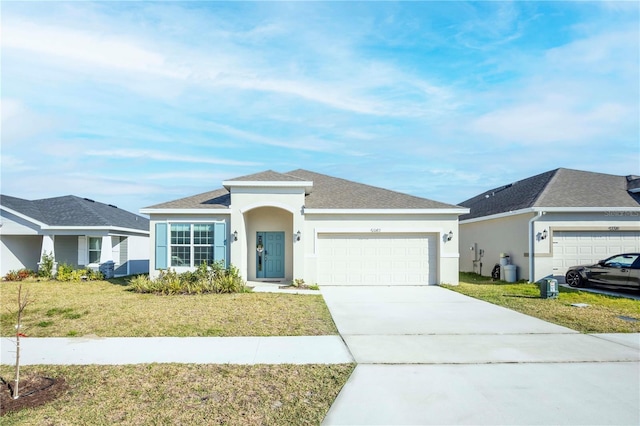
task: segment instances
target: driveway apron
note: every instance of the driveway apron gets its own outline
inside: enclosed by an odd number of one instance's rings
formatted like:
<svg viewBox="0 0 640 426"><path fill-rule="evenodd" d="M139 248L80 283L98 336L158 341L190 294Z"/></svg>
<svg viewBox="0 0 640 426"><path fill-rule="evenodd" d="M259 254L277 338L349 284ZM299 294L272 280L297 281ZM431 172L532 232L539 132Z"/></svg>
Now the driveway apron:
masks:
<svg viewBox="0 0 640 426"><path fill-rule="evenodd" d="M554 424L578 425L597 424L640 425L640 335L587 335L435 286L380 287L376 286L348 286L344 287L322 287L322 292L339 331L359 365L341 392L324 420L324 425L374 425L471 424L475 425Z"/></svg>

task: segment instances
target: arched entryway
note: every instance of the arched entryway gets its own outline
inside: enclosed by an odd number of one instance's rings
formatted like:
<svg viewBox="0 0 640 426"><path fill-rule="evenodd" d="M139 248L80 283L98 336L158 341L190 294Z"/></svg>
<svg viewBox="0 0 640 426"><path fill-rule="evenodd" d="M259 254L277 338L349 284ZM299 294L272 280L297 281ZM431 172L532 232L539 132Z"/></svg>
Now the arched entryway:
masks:
<svg viewBox="0 0 640 426"><path fill-rule="evenodd" d="M286 210L276 207L265 206L256 208L244 213L244 217L247 240L247 276L249 280L268 281L292 281L293 271L293 214Z"/></svg>

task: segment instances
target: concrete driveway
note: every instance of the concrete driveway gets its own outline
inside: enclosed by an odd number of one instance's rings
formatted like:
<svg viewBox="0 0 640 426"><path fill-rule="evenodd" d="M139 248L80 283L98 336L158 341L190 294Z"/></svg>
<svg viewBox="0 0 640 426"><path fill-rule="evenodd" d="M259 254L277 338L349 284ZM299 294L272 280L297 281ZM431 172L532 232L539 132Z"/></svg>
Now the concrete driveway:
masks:
<svg viewBox="0 0 640 426"><path fill-rule="evenodd" d="M640 424L640 335L586 335L437 287L322 287L322 292L338 328L358 365L324 420L324 425L375 425L471 424L475 425L554 424L580 425L595 424Z"/></svg>

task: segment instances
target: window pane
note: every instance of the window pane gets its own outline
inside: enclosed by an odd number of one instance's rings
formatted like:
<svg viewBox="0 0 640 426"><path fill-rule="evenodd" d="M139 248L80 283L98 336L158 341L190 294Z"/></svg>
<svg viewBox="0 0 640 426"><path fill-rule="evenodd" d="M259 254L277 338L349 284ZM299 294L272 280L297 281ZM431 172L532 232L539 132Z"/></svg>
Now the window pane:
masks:
<svg viewBox="0 0 640 426"><path fill-rule="evenodd" d="M213 248L210 246L199 246L194 248L194 266L200 266L204 261L208 265L212 264L213 260Z"/></svg>
<svg viewBox="0 0 640 426"><path fill-rule="evenodd" d="M171 249L171 266L190 266L190 257L191 259L190 247L186 246L172 246Z"/></svg>
<svg viewBox="0 0 640 426"><path fill-rule="evenodd" d="M100 250L101 248L101 244L102 238L98 238L90 237L89 240L89 249L92 250Z"/></svg>
<svg viewBox="0 0 640 426"><path fill-rule="evenodd" d="M213 224L194 224L194 244L201 245L213 245Z"/></svg>
<svg viewBox="0 0 640 426"><path fill-rule="evenodd" d="M100 259L100 251L89 251L89 263L99 263Z"/></svg>
<svg viewBox="0 0 640 426"><path fill-rule="evenodd" d="M190 224L171 224L171 244L190 244Z"/></svg>

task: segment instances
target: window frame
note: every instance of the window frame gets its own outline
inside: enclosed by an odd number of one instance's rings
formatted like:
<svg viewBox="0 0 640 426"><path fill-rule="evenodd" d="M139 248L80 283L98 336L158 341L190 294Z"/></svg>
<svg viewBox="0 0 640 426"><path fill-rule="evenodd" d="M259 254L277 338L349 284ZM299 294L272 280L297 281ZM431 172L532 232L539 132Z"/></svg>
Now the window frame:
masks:
<svg viewBox="0 0 640 426"><path fill-rule="evenodd" d="M198 267L195 261L196 257L201 257L203 248L206 248L207 265L211 265L214 261L215 229L215 222L191 221L187 222L168 222L168 252L169 258L168 266L176 269L180 268L184 269ZM181 248L188 253L188 261L181 264L174 264L174 258L179 256L174 254L174 248ZM179 243L180 240L184 241L185 235L173 237L174 227L187 226L189 230L187 238L188 243ZM205 231L196 228L208 225L209 229ZM183 252L182 259L186 260ZM203 237L203 232L208 234ZM202 243L204 237L206 242ZM197 237L197 233L200 233Z"/></svg>
<svg viewBox="0 0 640 426"><path fill-rule="evenodd" d="M87 264L91 265L92 264L98 264L100 263L102 247L102 237L87 236ZM91 248L91 240L98 240L98 250ZM92 253L97 253L97 259L94 261L92 261Z"/></svg>

